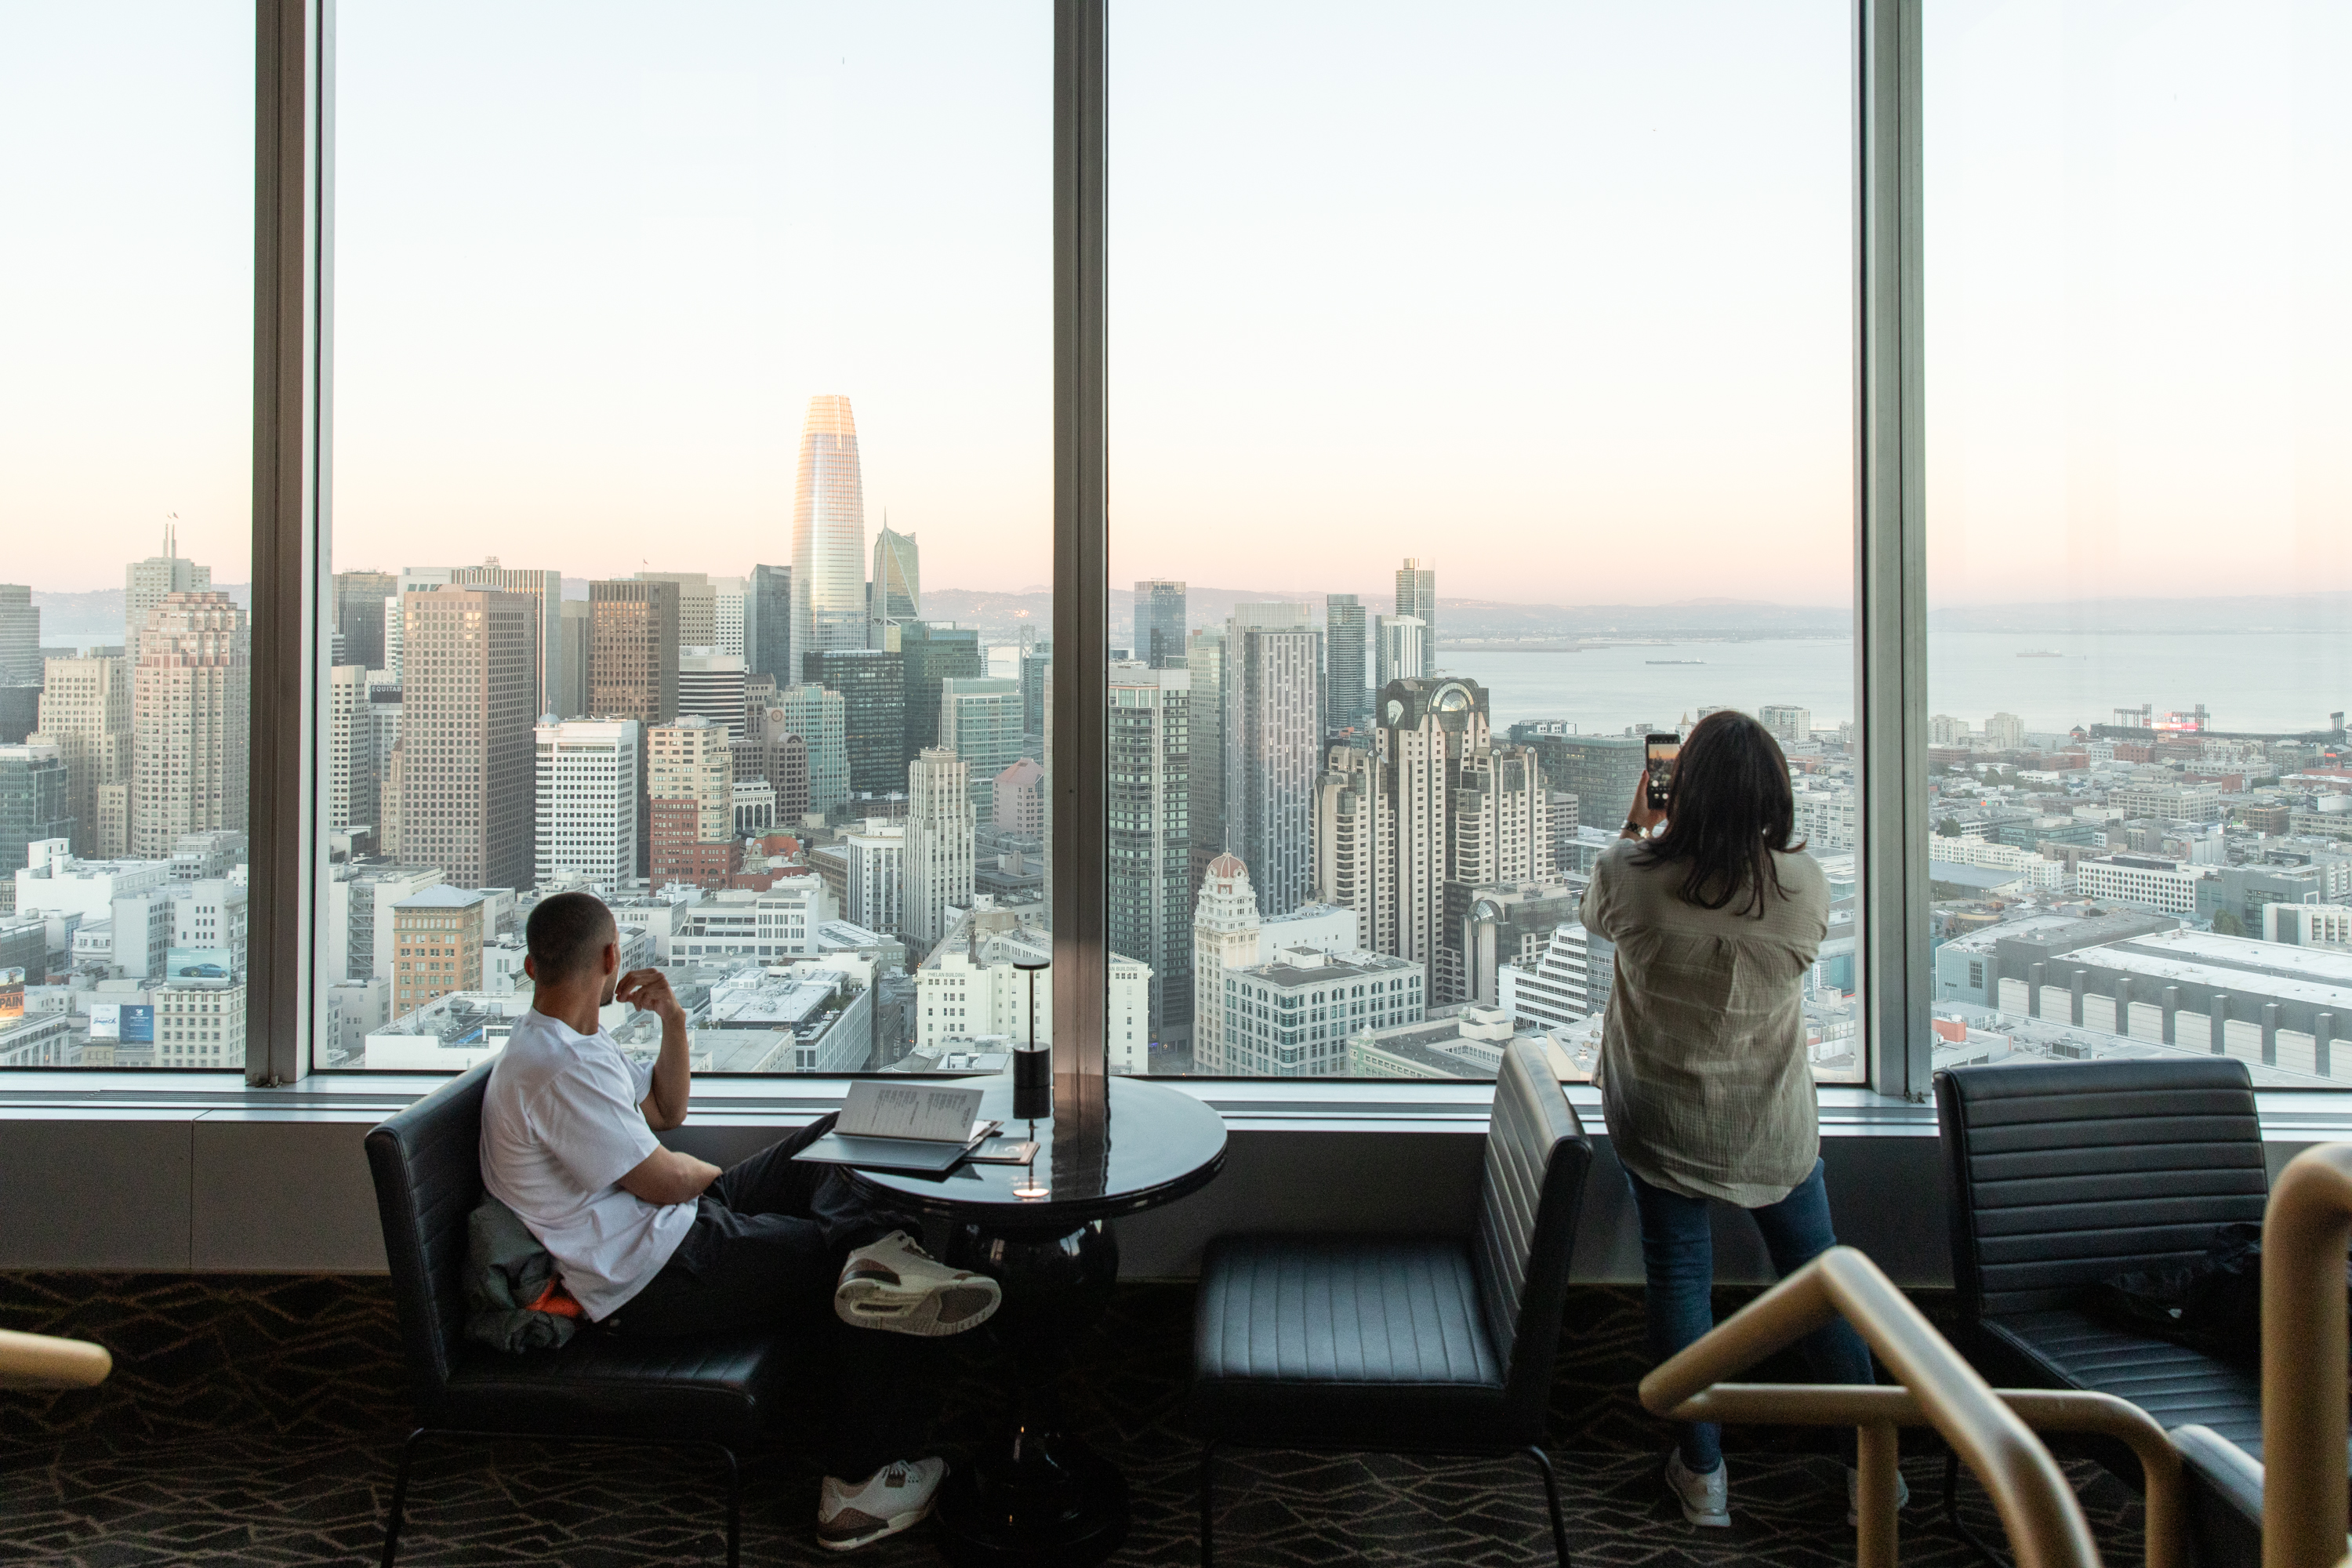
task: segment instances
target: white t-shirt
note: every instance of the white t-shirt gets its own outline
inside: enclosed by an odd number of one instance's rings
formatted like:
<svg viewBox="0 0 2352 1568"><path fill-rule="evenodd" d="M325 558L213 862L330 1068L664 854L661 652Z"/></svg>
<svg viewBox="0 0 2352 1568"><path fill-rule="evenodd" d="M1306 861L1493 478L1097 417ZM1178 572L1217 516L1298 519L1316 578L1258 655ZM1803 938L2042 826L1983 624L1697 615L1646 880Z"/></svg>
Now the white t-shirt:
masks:
<svg viewBox="0 0 2352 1568"><path fill-rule="evenodd" d="M652 1205L616 1184L659 1146L640 1109L651 1082L651 1068L630 1062L607 1033L584 1037L559 1020L532 1009L520 1019L488 1078L482 1115L480 1161L485 1187L514 1211L555 1259L565 1285L592 1321L606 1318L636 1294L667 1263L695 1219L696 1202Z"/></svg>

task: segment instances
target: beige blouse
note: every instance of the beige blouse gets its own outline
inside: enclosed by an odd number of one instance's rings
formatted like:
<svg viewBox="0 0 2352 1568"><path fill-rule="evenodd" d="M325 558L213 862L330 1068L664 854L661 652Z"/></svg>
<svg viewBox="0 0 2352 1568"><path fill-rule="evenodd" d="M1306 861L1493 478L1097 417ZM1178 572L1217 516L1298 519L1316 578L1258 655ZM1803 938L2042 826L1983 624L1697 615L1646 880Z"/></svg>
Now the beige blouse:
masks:
<svg viewBox="0 0 2352 1568"><path fill-rule="evenodd" d="M1769 900L1762 918L1737 913L1744 898L1717 911L1685 903L1676 892L1687 866L1638 864L1639 842L1625 839L1601 857L1581 904L1584 927L1617 946L1598 1072L1607 1127L1619 1162L1651 1184L1685 1195L1717 1198L1751 1209L1778 1202L1810 1173L1818 1156L1816 1102L1801 1003L1802 980L1826 934L1830 895L1819 864L1801 853L1774 856L1785 897Z"/></svg>

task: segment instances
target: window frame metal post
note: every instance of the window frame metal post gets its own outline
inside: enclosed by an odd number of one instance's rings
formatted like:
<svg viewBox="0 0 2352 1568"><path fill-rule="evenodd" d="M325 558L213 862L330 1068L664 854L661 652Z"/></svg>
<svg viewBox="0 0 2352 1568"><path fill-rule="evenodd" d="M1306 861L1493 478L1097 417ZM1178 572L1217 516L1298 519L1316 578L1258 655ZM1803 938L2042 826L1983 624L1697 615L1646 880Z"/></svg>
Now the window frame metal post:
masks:
<svg viewBox="0 0 2352 1568"><path fill-rule="evenodd" d="M1926 741L1927 688L1921 162L1921 0L1857 0L1857 626L1855 674L1861 749L1862 910L1856 935L1871 1084L1883 1094L1920 1101L1931 1093L1933 978L1930 963Z"/></svg>
<svg viewBox="0 0 2352 1568"><path fill-rule="evenodd" d="M1056 0L1055 23L1054 250L1055 496L1052 794L1053 1051L1057 1145L1068 1131L1101 1127L1108 1112L1106 1017L1108 992L1106 839L1108 704L1107 422L1107 246L1106 0Z"/></svg>
<svg viewBox="0 0 2352 1568"><path fill-rule="evenodd" d="M324 290L327 51L332 0L256 0L256 60L250 787L245 1077L255 1087L289 1086L307 1074L316 999L311 962L316 925L325 903L323 857L317 853L315 763L326 734L325 539L320 526L324 491L325 327Z"/></svg>

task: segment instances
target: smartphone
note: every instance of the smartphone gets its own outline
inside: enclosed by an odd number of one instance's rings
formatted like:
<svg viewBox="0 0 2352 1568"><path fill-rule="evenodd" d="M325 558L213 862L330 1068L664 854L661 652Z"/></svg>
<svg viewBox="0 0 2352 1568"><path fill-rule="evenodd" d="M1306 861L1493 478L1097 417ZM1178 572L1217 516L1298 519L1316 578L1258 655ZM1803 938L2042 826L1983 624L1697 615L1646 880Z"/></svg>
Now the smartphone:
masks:
<svg viewBox="0 0 2352 1568"><path fill-rule="evenodd" d="M1655 811L1666 810L1673 773L1680 745L1678 734L1652 732L1646 736L1645 753L1646 798L1649 808Z"/></svg>

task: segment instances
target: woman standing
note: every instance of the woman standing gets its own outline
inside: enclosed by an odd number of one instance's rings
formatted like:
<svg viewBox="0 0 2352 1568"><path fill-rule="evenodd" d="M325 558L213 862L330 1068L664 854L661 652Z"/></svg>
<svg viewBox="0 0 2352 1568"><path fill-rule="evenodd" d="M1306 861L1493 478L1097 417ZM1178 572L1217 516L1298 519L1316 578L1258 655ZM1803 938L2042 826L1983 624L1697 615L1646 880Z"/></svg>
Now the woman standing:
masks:
<svg viewBox="0 0 2352 1568"><path fill-rule="evenodd" d="M1785 758L1771 734L1748 715L1725 710L1701 720L1681 747L1664 811L1654 810L1639 784L1622 837L1596 864L1581 909L1584 927L1616 945L1598 1074L1609 1135L1635 1195L1643 1239L1649 1349L1662 1362L1700 1338L1713 1326L1711 1203L1727 1203L1749 1213L1783 1278L1835 1243L1820 1158L1814 1082L1807 1058L1801 985L1826 933L1830 898L1823 872L1792 838L1794 805ZM1717 1425L1684 1425L1665 1468L1670 1489L1693 1525L1728 1526L1727 1479ZM1844 1384L1874 1382L1867 1349L1842 1321L1810 1335L1803 1347L1816 1379Z"/></svg>

